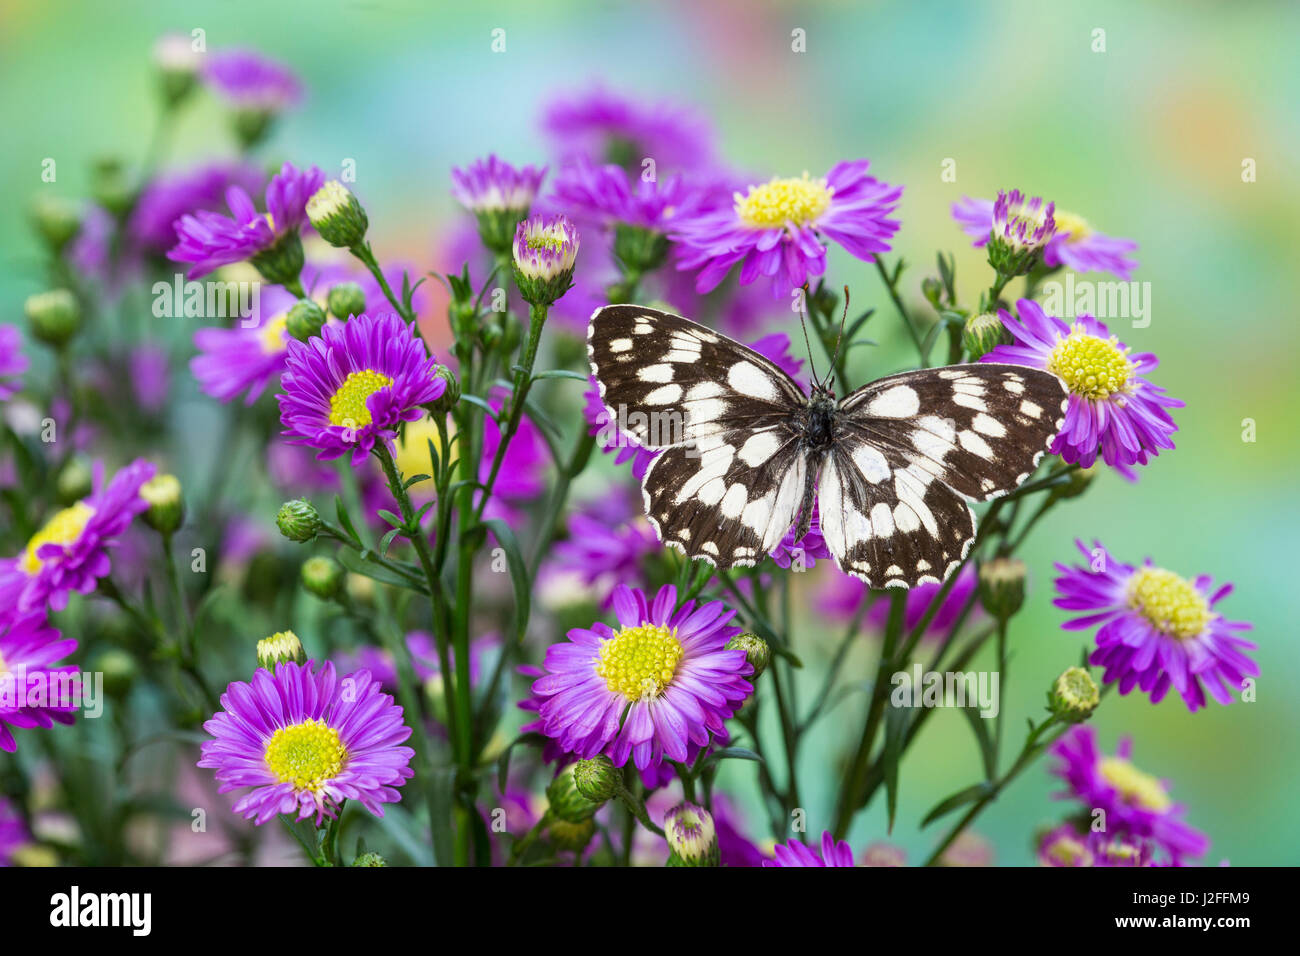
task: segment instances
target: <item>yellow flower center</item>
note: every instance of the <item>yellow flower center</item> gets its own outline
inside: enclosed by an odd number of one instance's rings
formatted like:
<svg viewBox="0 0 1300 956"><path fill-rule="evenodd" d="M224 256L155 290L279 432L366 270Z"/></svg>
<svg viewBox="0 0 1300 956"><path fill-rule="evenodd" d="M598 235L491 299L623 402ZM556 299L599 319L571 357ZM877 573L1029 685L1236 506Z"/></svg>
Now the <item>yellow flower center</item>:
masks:
<svg viewBox="0 0 1300 956"><path fill-rule="evenodd" d="M392 384L392 379L382 373L368 369L349 373L344 382L330 399L330 423L336 426L354 428L361 428L371 424L372 418L366 403L370 396Z"/></svg>
<svg viewBox="0 0 1300 956"><path fill-rule="evenodd" d="M1070 243L1078 242L1092 234L1092 229L1086 220L1076 214L1057 208L1054 212L1054 217L1057 235L1067 235Z"/></svg>
<svg viewBox="0 0 1300 956"><path fill-rule="evenodd" d="M1092 855L1082 841L1073 837L1062 837L1052 842L1046 851L1048 856L1060 865L1065 866L1074 866L1079 865L1090 866L1092 861Z"/></svg>
<svg viewBox="0 0 1300 956"><path fill-rule="evenodd" d="M561 237L557 235L549 233L543 233L527 237L525 245L528 249L532 250L545 249L558 250L563 246L563 241Z"/></svg>
<svg viewBox="0 0 1300 956"><path fill-rule="evenodd" d="M742 222L753 228L776 228L790 224L802 226L814 221L823 214L830 204L833 192L824 179L812 180L806 171L801 178L774 178L766 184L749 187L748 194L743 197L736 193L736 211Z"/></svg>
<svg viewBox="0 0 1300 956"><path fill-rule="evenodd" d="M622 629L615 637L601 644L595 666L596 673L605 680L607 688L612 692L621 694L630 701L660 696L672 680L677 664L684 652L673 630L661 625L646 624L637 627Z"/></svg>
<svg viewBox="0 0 1300 956"><path fill-rule="evenodd" d="M1129 581L1129 606L1139 611L1159 632L1180 639L1188 639L1203 633L1211 617L1211 611L1207 599L1190 582L1178 575L1165 569L1148 567L1137 570Z"/></svg>
<svg viewBox="0 0 1300 956"><path fill-rule="evenodd" d="M300 723L277 729L266 745L264 756L267 766L280 782L292 784L296 790L309 790L315 792L340 772L348 756L337 731L319 719L310 719Z"/></svg>
<svg viewBox="0 0 1300 956"><path fill-rule="evenodd" d="M62 510L52 517L30 540L20 562L21 569L28 575L33 575L39 572L44 562L37 556L37 552L43 545L52 543L66 546L76 541L84 530L88 521L94 513L94 509L81 500L73 505Z"/></svg>
<svg viewBox="0 0 1300 956"><path fill-rule="evenodd" d="M287 313L275 317L263 326L259 331L262 348L266 354L272 355L278 354L286 350L285 332L287 323Z"/></svg>
<svg viewBox="0 0 1300 956"><path fill-rule="evenodd" d="M1137 768L1127 760L1113 756L1103 757L1100 763L1101 776L1116 789L1126 803L1157 812L1162 812L1168 809L1172 803L1160 782L1157 778Z"/></svg>
<svg viewBox="0 0 1300 956"><path fill-rule="evenodd" d="M1120 347L1115 335L1105 339L1085 332L1076 325L1069 335L1061 339L1050 353L1047 364L1048 369L1063 379L1072 392L1090 400L1104 401L1114 394L1125 390L1134 369L1127 356L1128 349Z"/></svg>
<svg viewBox="0 0 1300 956"><path fill-rule="evenodd" d="M432 464L427 444L431 441L435 450L442 454L441 439L435 418L426 416L416 421L407 423L402 437L395 443L396 449L395 461L400 472L407 477L423 474L433 475ZM412 493L433 493L433 479L427 479L409 487ZM448 426L449 441L454 431L449 421Z"/></svg>

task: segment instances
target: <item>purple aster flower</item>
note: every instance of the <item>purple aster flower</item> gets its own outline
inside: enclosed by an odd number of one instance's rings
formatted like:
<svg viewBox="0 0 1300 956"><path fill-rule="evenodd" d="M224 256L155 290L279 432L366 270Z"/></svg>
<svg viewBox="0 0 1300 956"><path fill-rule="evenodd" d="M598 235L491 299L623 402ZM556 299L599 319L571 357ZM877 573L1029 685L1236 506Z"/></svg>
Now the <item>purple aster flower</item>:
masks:
<svg viewBox="0 0 1300 956"><path fill-rule="evenodd" d="M1170 435L1178 429L1166 409L1184 406L1145 377L1159 365L1154 353L1129 354L1129 348L1109 333L1106 326L1090 316L1081 316L1070 326L1059 318L1048 316L1038 304L1027 298L1017 301L1018 321L1003 309L999 317L1014 339L1014 344L998 346L982 357L981 361L1008 363L1046 369L1062 378L1071 392L1064 425L1049 450L1066 461L1088 469L1096 461L1099 451L1105 463L1131 475L1130 465L1145 464L1161 450L1174 448Z"/></svg>
<svg viewBox="0 0 1300 956"><path fill-rule="evenodd" d="M295 814L298 820L313 818L318 826L326 815L334 819L343 800L355 799L377 816L384 816L381 804L401 799L397 789L414 774L408 765L415 751L400 745L412 732L403 720L403 711L365 669L339 680L333 663L323 663L313 672L311 660L304 667L292 662L277 664L274 673L259 667L250 683L232 682L220 699L222 709L203 728L216 739L202 743L199 767L215 769L221 794L244 787L252 788L234 804L233 811L262 825L277 814Z"/></svg>
<svg viewBox="0 0 1300 956"><path fill-rule="evenodd" d="M201 75L206 84L236 109L277 112L294 105L301 99L302 89L297 77L286 67L252 51L233 49L209 53L201 70Z"/></svg>
<svg viewBox="0 0 1300 956"><path fill-rule="evenodd" d="M595 590L602 610L608 610L611 605L614 588L617 583L641 583L646 578L641 566L646 556L660 552L659 539L646 520L639 516L625 522L612 523L590 514L578 512L571 515L568 521L568 537L552 548L547 570L552 573L572 573L586 586Z"/></svg>
<svg viewBox="0 0 1300 956"><path fill-rule="evenodd" d="M605 227L620 223L665 233L676 219L688 216L698 209L702 196L677 174L648 181L637 175L634 185L627 170L615 164L594 165L587 159L581 158L562 169L554 185L554 201L574 219L591 221Z"/></svg>
<svg viewBox="0 0 1300 956"><path fill-rule="evenodd" d="M1044 249L1044 263L1050 267L1065 265L1079 272L1109 272L1127 282L1139 264L1128 255L1137 249L1138 243L1132 240L1112 237L1096 231L1081 217L1058 208L1054 210L1055 231ZM965 197L952 205L952 215L977 248L988 242L993 225L994 201Z"/></svg>
<svg viewBox="0 0 1300 956"><path fill-rule="evenodd" d="M7 798L0 796L0 867L13 865L15 851L30 842L30 836L22 818L15 807Z"/></svg>
<svg viewBox="0 0 1300 956"><path fill-rule="evenodd" d="M291 443L308 445L318 450L318 459L329 460L350 453L354 468L372 451L377 438L390 443L401 421L415 421L426 413L420 406L440 398L447 383L435 375L437 364L414 333L396 314L386 313L373 316L361 315L340 326L325 326L321 335L306 342L290 341L282 383L284 394L278 395L285 435Z"/></svg>
<svg viewBox="0 0 1300 956"><path fill-rule="evenodd" d="M820 854L802 842L793 839L784 844L778 844L775 848L775 859L762 861L763 867L855 867L853 851L848 843L843 841L837 842L830 831L823 831Z"/></svg>
<svg viewBox="0 0 1300 956"><path fill-rule="evenodd" d="M263 255L270 255L283 239L295 236L306 221L305 204L324 182L324 175L315 165L303 172L286 162L281 170L268 184L265 193L266 213L259 213L248 193L236 184L226 190L226 201L232 215L228 217L203 209L175 220L175 231L179 241L166 255L173 261L194 263L186 278L197 279L222 266L251 259L259 266Z"/></svg>
<svg viewBox="0 0 1300 956"><path fill-rule="evenodd" d="M1041 249L1055 234L1055 203L1047 202L1038 197L1029 197L1014 188L1011 192L1001 191L993 206L989 239L996 246L1000 244L1017 253Z"/></svg>
<svg viewBox="0 0 1300 956"><path fill-rule="evenodd" d="M242 163L221 162L207 165L188 171L161 176L153 180L145 187L133 209L127 225L128 235L134 243L161 256L176 242L175 222L185 214L205 210L211 212L219 212L228 189L237 187L249 193L261 191L266 177L256 167Z"/></svg>
<svg viewBox="0 0 1300 956"><path fill-rule="evenodd" d="M1121 740L1115 755L1104 755L1098 750L1095 729L1081 726L1073 729L1052 745L1051 751L1060 761L1052 770L1067 784L1067 791L1057 794L1058 798L1079 800L1089 811L1104 810L1106 832L1114 836L1152 840L1177 861L1184 856L1198 857L1207 851L1210 842L1204 834L1190 827L1181 819L1185 808L1172 802L1168 794L1168 784L1134 766L1131 761L1132 741L1128 738Z"/></svg>
<svg viewBox="0 0 1300 956"><path fill-rule="evenodd" d="M783 298L812 278L826 273L826 239L838 244L855 257L867 262L888 249L900 223L890 218L903 191L867 175L868 160L837 163L824 178L775 178L767 183L749 187L747 195L736 194L734 206L679 222L673 236L685 250L677 268L698 271L695 288L703 294L715 288L735 265L740 265L739 281L743 286L761 277L770 278L773 297Z"/></svg>
<svg viewBox="0 0 1300 956"><path fill-rule="evenodd" d="M94 590L99 580L111 572L109 552L134 518L149 507L140 494L140 487L155 475L155 466L143 460L137 460L122 469L106 485L102 461L93 466L93 490L90 496L57 513L32 537L23 553L13 558L0 559L0 607L15 608L20 613L43 609L46 605L55 610L63 610L72 592L87 594Z"/></svg>
<svg viewBox="0 0 1300 956"><path fill-rule="evenodd" d="M161 411L166 402L170 383L170 363L165 349L155 345L142 345L133 349L128 358L131 389L138 407L152 415Z"/></svg>
<svg viewBox="0 0 1300 956"><path fill-rule="evenodd" d="M1192 712L1206 705L1205 691L1226 706L1247 678L1259 675L1258 665L1241 651L1255 649L1257 645L1237 635L1252 628L1249 623L1228 621L1213 607L1233 591L1231 583L1216 587L1211 576L1202 575L1190 580L1147 562L1139 567L1119 562L1096 541L1091 549L1075 541L1087 562L1082 568L1056 564L1062 576L1054 580L1059 597L1052 602L1060 608L1084 613L1062 625L1067 631L1098 628L1090 663L1104 667L1104 683L1118 682L1121 695L1136 687L1149 694L1153 703L1159 702L1173 686Z"/></svg>
<svg viewBox="0 0 1300 956"><path fill-rule="evenodd" d="M1071 824L1062 824L1046 834L1039 841L1037 855L1039 863L1044 866L1055 867L1089 867L1094 865L1094 857L1090 848L1088 836L1082 834Z"/></svg>
<svg viewBox="0 0 1300 956"><path fill-rule="evenodd" d="M814 500L812 519L807 533L799 540L794 540L798 528L792 527L771 553L772 560L781 568L789 569L797 560L800 564L800 570L809 570L815 567L817 559L830 559L832 555L821 532L819 514Z"/></svg>
<svg viewBox="0 0 1300 956"><path fill-rule="evenodd" d="M50 728L55 721L71 725L80 700L80 689L76 678L78 671L74 665L59 666L57 662L77 650L77 640L62 639L60 633L49 625L43 612L23 614L14 612L6 601L6 609L0 617L0 749L12 754L16 749L16 742L10 728ZM35 699L39 687L39 703L29 703Z"/></svg>
<svg viewBox="0 0 1300 956"><path fill-rule="evenodd" d="M725 644L742 629L726 625L735 614L718 601L698 605L690 600L676 610L677 590L671 585L663 587L651 603L641 591L619 586L612 602L620 626L617 631L601 622L568 631L569 641L549 647L545 659L546 675L533 683L532 692L543 699L538 712L544 734L557 740L564 749L586 759L604 751L618 767L625 765L630 757L639 770L667 759L679 762L689 759L690 745L707 746L753 689L744 676L753 672L742 651L725 649Z"/></svg>
<svg viewBox="0 0 1300 956"><path fill-rule="evenodd" d="M542 127L563 159L570 161L583 158L596 163L609 162L628 168L639 169L644 159L653 158L660 169L689 171L712 165L714 156L713 133L708 123L693 111L667 103L645 103L598 88L581 95L571 95L556 99L544 112Z"/></svg>
<svg viewBox="0 0 1300 956"><path fill-rule="evenodd" d="M22 337L17 326L5 324L0 326L0 401L6 400L22 388L21 377L29 366L28 359L21 353Z"/></svg>
<svg viewBox="0 0 1300 956"><path fill-rule="evenodd" d="M452 193L455 199L468 210L475 213L496 213L515 212L521 219L526 216L534 201L547 171L547 167L522 166L517 168L499 158L493 153L485 159L478 159L463 168L452 168L451 173Z"/></svg>

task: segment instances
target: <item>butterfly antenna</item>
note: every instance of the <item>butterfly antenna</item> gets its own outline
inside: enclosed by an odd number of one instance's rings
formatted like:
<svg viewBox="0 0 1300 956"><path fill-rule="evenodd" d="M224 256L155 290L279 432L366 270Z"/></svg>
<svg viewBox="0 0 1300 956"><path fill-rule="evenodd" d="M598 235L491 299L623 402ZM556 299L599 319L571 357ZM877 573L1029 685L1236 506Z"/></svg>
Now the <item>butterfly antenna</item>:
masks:
<svg viewBox="0 0 1300 956"><path fill-rule="evenodd" d="M841 324L837 337L835 350L831 362L831 368L828 374L833 381L835 373L838 364L849 305L850 297L848 285L844 286L844 303Z"/></svg>
<svg viewBox="0 0 1300 956"><path fill-rule="evenodd" d="M799 311L801 324L808 356L811 374L811 384L814 389L821 388L815 368L815 364L806 325L804 314L804 299L801 297ZM802 288L805 296L808 294L808 287L806 283Z"/></svg>

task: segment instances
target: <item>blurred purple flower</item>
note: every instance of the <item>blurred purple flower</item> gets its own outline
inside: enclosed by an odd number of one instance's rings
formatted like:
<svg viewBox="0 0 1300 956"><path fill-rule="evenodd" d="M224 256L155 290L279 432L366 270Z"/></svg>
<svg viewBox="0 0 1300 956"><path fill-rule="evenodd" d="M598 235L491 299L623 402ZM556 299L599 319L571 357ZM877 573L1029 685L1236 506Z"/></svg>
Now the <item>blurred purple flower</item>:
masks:
<svg viewBox="0 0 1300 956"><path fill-rule="evenodd" d="M214 212L220 211L227 192L233 186L252 194L261 190L266 180L264 174L255 167L244 163L226 161L201 166L191 170L158 176L145 187L134 207L127 224L127 231L131 240L151 253L162 255L177 241L175 223L182 215L203 210Z"/></svg>
<svg viewBox="0 0 1300 956"><path fill-rule="evenodd" d="M29 366L29 361L22 353L22 337L17 325L0 325L0 401L6 400L23 388L21 378Z"/></svg>
<svg viewBox="0 0 1300 956"><path fill-rule="evenodd" d="M691 171L710 166L714 161L713 131L707 121L691 110L666 103L649 103L598 88L582 94L570 94L556 98L545 110L541 126L562 159L569 161L584 158L594 163L611 162L626 168L639 170L645 159L653 159L660 172Z"/></svg>
<svg viewBox="0 0 1300 956"><path fill-rule="evenodd" d="M210 88L230 104L239 109L263 110L277 112L298 103L302 95L302 86L295 74L286 67L251 50L230 49L209 53L199 73Z"/></svg>

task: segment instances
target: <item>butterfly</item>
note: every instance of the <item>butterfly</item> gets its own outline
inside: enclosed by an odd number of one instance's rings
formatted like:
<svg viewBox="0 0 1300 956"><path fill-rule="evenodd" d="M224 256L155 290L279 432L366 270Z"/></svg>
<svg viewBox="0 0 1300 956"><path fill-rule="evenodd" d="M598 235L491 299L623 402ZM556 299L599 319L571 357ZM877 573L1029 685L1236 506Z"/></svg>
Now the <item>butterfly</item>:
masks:
<svg viewBox="0 0 1300 956"><path fill-rule="evenodd" d="M969 501L987 501L1008 493L1029 477L1063 425L1069 394L1063 381L1050 372L1016 365L977 363L904 372L878 379L837 400L830 384L813 381L810 395L773 362L748 347L684 317L637 305L619 304L595 310L588 329L589 362L611 421L647 449L658 450L641 481L645 511L660 540L692 559L702 559L721 569L755 565L794 529L797 542L810 530L816 501L821 533L839 568L874 587L909 587L945 579L965 560L975 536L976 520Z"/></svg>

